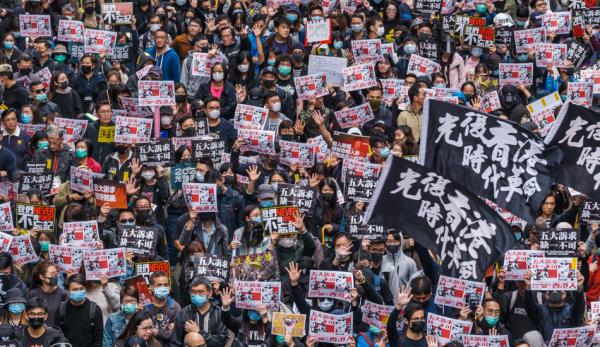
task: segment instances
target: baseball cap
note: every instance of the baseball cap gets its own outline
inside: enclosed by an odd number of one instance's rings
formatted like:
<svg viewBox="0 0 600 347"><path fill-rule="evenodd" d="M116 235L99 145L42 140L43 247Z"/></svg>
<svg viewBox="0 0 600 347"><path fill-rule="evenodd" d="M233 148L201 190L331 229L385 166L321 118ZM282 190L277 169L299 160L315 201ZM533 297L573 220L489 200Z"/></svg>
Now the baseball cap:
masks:
<svg viewBox="0 0 600 347"><path fill-rule="evenodd" d="M270 184L264 183L259 186L257 191L258 197L258 198L262 200L271 199L275 199L275 191L272 185Z"/></svg>

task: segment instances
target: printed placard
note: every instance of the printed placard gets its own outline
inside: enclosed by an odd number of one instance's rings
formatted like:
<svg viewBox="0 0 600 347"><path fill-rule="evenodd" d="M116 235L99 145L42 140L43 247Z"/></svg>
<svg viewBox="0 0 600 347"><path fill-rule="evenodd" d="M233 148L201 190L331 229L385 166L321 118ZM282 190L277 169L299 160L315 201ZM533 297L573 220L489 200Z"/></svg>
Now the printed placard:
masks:
<svg viewBox="0 0 600 347"><path fill-rule="evenodd" d="M435 297L435 304L440 305L458 308L461 309L466 306L469 306L475 302L480 305L483 299L486 286L484 282L477 282L464 280L445 276L441 275L439 280Z"/></svg>
<svg viewBox="0 0 600 347"><path fill-rule="evenodd" d="M44 68L38 71L34 76L40 79L42 82L45 88L48 90L52 76L52 74L50 71L48 67L44 67Z"/></svg>
<svg viewBox="0 0 600 347"><path fill-rule="evenodd" d="M238 138L241 138L245 140L245 144L241 148L242 152L250 151L265 154L276 154L275 147L275 131L258 130L242 129L238 129Z"/></svg>
<svg viewBox="0 0 600 347"><path fill-rule="evenodd" d="M487 112L485 113L490 113L494 111L502 108L499 97L498 92L494 90L494 91L490 92L486 94L482 97L481 102L480 111Z"/></svg>
<svg viewBox="0 0 600 347"><path fill-rule="evenodd" d="M359 127L371 120L375 118L369 103L367 103L351 108L334 112L334 114L339 124L342 129L347 129L353 127Z"/></svg>
<svg viewBox="0 0 600 347"><path fill-rule="evenodd" d="M115 120L115 134L114 139L115 143L122 143L126 144L137 143L142 143L149 142L152 132L152 125L153 119L147 118L140 118L117 116Z"/></svg>
<svg viewBox="0 0 600 347"><path fill-rule="evenodd" d="M261 217L265 233L267 234L276 233L280 235L285 235L298 233L294 225L295 217L300 212L297 206L278 206L276 207L269 207L261 208Z"/></svg>
<svg viewBox="0 0 600 347"><path fill-rule="evenodd" d="M545 255L543 251L531 250L509 250L505 255L504 260L505 280L509 281L521 281L525 279L525 275L529 268L530 260L533 257L544 257Z"/></svg>
<svg viewBox="0 0 600 347"><path fill-rule="evenodd" d="M581 213L581 220L586 223L592 224L593 223L600 223L600 203L596 202L597 201L586 200L584 203L583 209ZM0 209L2 206L0 204Z"/></svg>
<svg viewBox="0 0 600 347"><path fill-rule="evenodd" d="M499 63L499 83L501 87L507 84L518 85L522 83L527 86L532 85L533 81L533 63Z"/></svg>
<svg viewBox="0 0 600 347"><path fill-rule="evenodd" d="M439 53L440 55L438 43L435 39L419 39L418 44L418 55L425 58L430 59L435 61L439 59Z"/></svg>
<svg viewBox="0 0 600 347"><path fill-rule="evenodd" d="M27 194L33 190L37 190L41 191L43 195L49 194L52 187L53 181L53 175L51 171L46 173L21 173L19 180L19 194Z"/></svg>
<svg viewBox="0 0 600 347"><path fill-rule="evenodd" d="M352 272L314 270L310 271L308 296L312 298L325 298L336 299L349 302L351 301L351 291L354 287L354 278Z"/></svg>
<svg viewBox="0 0 600 347"><path fill-rule="evenodd" d="M369 324L369 325L378 327L383 329L386 328L387 323L390 313L394 310L395 306L389 306L373 303L367 300L366 299L361 308L363 315L363 322Z"/></svg>
<svg viewBox="0 0 600 347"><path fill-rule="evenodd" d="M295 77L294 80L296 92L299 100L308 100L314 98L320 97L328 94L326 86L327 83L326 74L322 73L317 75L311 75Z"/></svg>
<svg viewBox="0 0 600 347"><path fill-rule="evenodd" d="M236 107L234 118L234 127L238 129L263 130L268 116L268 109L262 107L258 107L244 104L238 103ZM244 138L239 136L238 138Z"/></svg>
<svg viewBox="0 0 600 347"><path fill-rule="evenodd" d="M273 312L272 323L272 327L271 334L274 335L282 335L280 336L290 335L293 337L297 337L302 338L305 334L306 315L302 314L296 314L281 312Z"/></svg>
<svg viewBox="0 0 600 347"><path fill-rule="evenodd" d="M106 204L114 209L123 209L127 208L127 197L125 184L110 180L102 179L94 179L94 183L93 187L97 206L102 206Z"/></svg>
<svg viewBox="0 0 600 347"><path fill-rule="evenodd" d="M129 44L116 44L112 53L106 56L106 59L110 61L121 60L129 60L132 55L131 54L132 46Z"/></svg>
<svg viewBox="0 0 600 347"><path fill-rule="evenodd" d="M432 14L436 13L440 11L442 7L442 0L418 0L414 2L414 9L415 13L422 14Z"/></svg>
<svg viewBox="0 0 600 347"><path fill-rule="evenodd" d="M481 27L468 25L464 27L464 32L462 38L462 42L464 45L473 47L490 48L495 42L495 28Z"/></svg>
<svg viewBox="0 0 600 347"><path fill-rule="evenodd" d="M16 210L17 228L20 230L28 230L36 229L43 232L54 232L56 208L53 206L41 205L37 205L17 203L16 206Z"/></svg>
<svg viewBox="0 0 600 347"><path fill-rule="evenodd" d="M364 217L364 212L361 213L349 214L347 218L348 218L348 232L350 236L354 239L360 240L364 239L375 240L381 240L385 239L386 229L383 225L365 224Z"/></svg>
<svg viewBox="0 0 600 347"><path fill-rule="evenodd" d="M83 253L83 260L85 268L87 280L100 280L101 276L103 275L109 278L122 276L126 274L126 270L125 249L121 248L112 248L114 249L91 250L85 250Z"/></svg>
<svg viewBox="0 0 600 347"><path fill-rule="evenodd" d="M133 2L124 2L122 3L106 3L102 4L102 9L103 21L108 24L115 25L130 25L132 21L133 15Z"/></svg>
<svg viewBox="0 0 600 347"><path fill-rule="evenodd" d="M68 222L63 223L63 230L60 236L59 240L60 244L64 245L69 244L79 244L84 243L97 242L100 240L99 235L99 231L98 224L96 220L92 220L90 221Z"/></svg>
<svg viewBox="0 0 600 347"><path fill-rule="evenodd" d="M117 33L112 31L85 29L84 32L84 53L92 53L103 54L108 55L113 53L116 43Z"/></svg>
<svg viewBox="0 0 600 347"><path fill-rule="evenodd" d="M195 164L193 163L179 163L174 165L171 169L171 173L170 177L171 181L171 186L173 190L181 189L183 183L193 182L196 173Z"/></svg>
<svg viewBox="0 0 600 347"><path fill-rule="evenodd" d="M38 15L20 14L19 17L20 32L21 36L25 36L33 38L42 37L52 37L51 23L51 19L50 15Z"/></svg>
<svg viewBox="0 0 600 347"><path fill-rule="evenodd" d="M219 167L221 165L221 161L222 157L225 152L225 141L220 139L220 137L216 134L209 135L200 137L200 139L192 141L192 159L197 160L207 157L211 159L215 167Z"/></svg>
<svg viewBox="0 0 600 347"><path fill-rule="evenodd" d="M82 21L72 20L64 20L60 19L59 22L57 36L58 36L57 40L67 42L73 42L84 43L84 38L83 34L84 32L84 25Z"/></svg>
<svg viewBox="0 0 600 347"><path fill-rule="evenodd" d="M217 189L216 184L194 183L183 183L182 187L184 198L189 209L198 212L218 212L217 199Z"/></svg>
<svg viewBox="0 0 600 347"><path fill-rule="evenodd" d="M397 79L380 79L383 91L383 99L389 107L397 97L399 97L403 85L405 80Z"/></svg>
<svg viewBox="0 0 600 347"><path fill-rule="evenodd" d="M307 43L329 43L331 40L331 19L327 18L328 19L316 20L311 20L306 22L306 39Z"/></svg>
<svg viewBox="0 0 600 347"><path fill-rule="evenodd" d="M100 126L98 134L98 142L101 143L114 143L115 127L114 125L110 126Z"/></svg>
<svg viewBox="0 0 600 347"><path fill-rule="evenodd" d="M353 317L351 313L336 315L326 313L315 310L311 310L309 320L309 336L313 337L315 341L320 342L336 344L345 344L349 342L352 337Z"/></svg>
<svg viewBox="0 0 600 347"><path fill-rule="evenodd" d="M566 35L570 34L571 28L571 11L557 12L551 12L547 11L542 17L542 27L544 27L547 32L553 32L558 35Z"/></svg>
<svg viewBox="0 0 600 347"><path fill-rule="evenodd" d="M352 53L356 64L360 64L367 63L380 60L383 58L382 43L380 39L368 39L366 40L352 40L351 43Z"/></svg>
<svg viewBox="0 0 600 347"><path fill-rule="evenodd" d="M592 81L593 83L593 94L600 94L600 70L595 70L587 69L585 70L581 70L580 73L580 80L583 81Z"/></svg>
<svg viewBox="0 0 600 347"><path fill-rule="evenodd" d="M534 45L535 49L536 65L540 67L546 67L550 64L555 67L564 67L566 63L567 51L567 44L538 43Z"/></svg>
<svg viewBox="0 0 600 347"><path fill-rule="evenodd" d="M454 18L453 26L453 36L458 37L464 37L465 28L466 26L485 27L486 25L486 20L484 17L480 17L461 15L447 16ZM465 5L469 5L468 1ZM467 7L469 6L464 6Z"/></svg>
<svg viewBox="0 0 600 347"><path fill-rule="evenodd" d="M596 325L587 325L582 327L574 328L554 329L548 347L575 347L592 346L592 341L593 341L596 329Z"/></svg>
<svg viewBox="0 0 600 347"><path fill-rule="evenodd" d="M314 160L314 153L310 145L306 143L302 143L296 142L279 140L280 150L280 163L287 166L298 165L301 167L308 168L313 166Z"/></svg>
<svg viewBox="0 0 600 347"><path fill-rule="evenodd" d="M78 168L73 165L70 169L70 186L71 190L79 193L92 192L93 190L93 180L92 173L89 169L83 168Z"/></svg>
<svg viewBox="0 0 600 347"><path fill-rule="evenodd" d="M569 43L567 53L567 59L571 61L572 62L575 67L579 64L580 60L584 58L587 52L586 47L580 45L577 41L573 40L573 41Z"/></svg>
<svg viewBox="0 0 600 347"><path fill-rule="evenodd" d="M153 115L153 112L151 108L147 106L141 106L138 98L119 96L119 100L124 109L127 113L126 115L133 117L139 117L143 118L148 117ZM113 112L114 114L114 109Z"/></svg>
<svg viewBox="0 0 600 347"><path fill-rule="evenodd" d="M572 229L563 229L549 228L540 230L539 241L540 250L545 252L546 256L555 257L573 257L577 255L577 247L579 240L579 234L578 230Z"/></svg>
<svg viewBox="0 0 600 347"><path fill-rule="evenodd" d="M369 88L377 85L376 77L375 75L374 64L370 63L368 64L354 65L343 69L343 87L344 91L349 92L351 91Z"/></svg>
<svg viewBox="0 0 600 347"><path fill-rule="evenodd" d="M488 335L463 335L462 339L464 346L471 347L471 346L488 347L510 347L509 341L507 335L496 335L492 336Z"/></svg>
<svg viewBox="0 0 600 347"><path fill-rule="evenodd" d="M62 118L58 117L54 119L54 125L62 129L63 129L63 138L65 142L69 143L73 143L80 139L84 136L88 121L85 119L76 119Z"/></svg>
<svg viewBox="0 0 600 347"><path fill-rule="evenodd" d="M567 92L567 99L571 100L574 103L582 106L589 107L592 105L593 95L593 91L594 83L592 82L586 81L584 82L569 82Z"/></svg>
<svg viewBox="0 0 600 347"><path fill-rule="evenodd" d="M264 253L251 254L243 256L232 256L230 267L230 281L235 281L239 280L246 281L278 281L280 277L276 253L272 251L269 251Z"/></svg>
<svg viewBox="0 0 600 347"><path fill-rule="evenodd" d="M314 152L315 158L318 163L324 163L329 159L330 155L329 145L327 143L324 139L322 135L312 138L308 139L307 142L311 147L313 152Z"/></svg>
<svg viewBox="0 0 600 347"><path fill-rule="evenodd" d="M192 55L191 75L201 77L211 77L211 64L207 53L195 52Z"/></svg>
<svg viewBox="0 0 600 347"><path fill-rule="evenodd" d="M368 163L367 162L351 160L344 160L342 170L342 180L344 183L345 192L347 198L356 201L363 201L368 202L373 194L381 169L381 165Z"/></svg>
<svg viewBox="0 0 600 347"><path fill-rule="evenodd" d="M429 59L420 56L415 54L412 54L409 60L409 64L408 66L407 73L414 73L417 77L424 76L430 76L432 73L440 71L441 67L439 64Z"/></svg>
<svg viewBox="0 0 600 347"><path fill-rule="evenodd" d="M190 257L191 267L184 268L186 281L189 282L196 276L201 276L205 277L211 281L216 281L225 282L228 272L229 264L227 259L218 256L205 253L195 254Z"/></svg>
<svg viewBox="0 0 600 347"><path fill-rule="evenodd" d="M174 81L157 81L141 80L138 82L139 98L139 106L167 106L176 105L175 96Z"/></svg>
<svg viewBox="0 0 600 347"><path fill-rule="evenodd" d="M361 136L338 132L334 132L333 141L333 145L331 149L331 154L332 154L339 158L366 161L369 153L369 137Z"/></svg>
<svg viewBox="0 0 600 347"><path fill-rule="evenodd" d="M531 49L534 49L536 43L541 43L545 42L545 30L542 26L538 28L521 30L514 31L514 41L517 54L526 53Z"/></svg>
<svg viewBox="0 0 600 347"><path fill-rule="evenodd" d="M83 261L83 251L94 249L97 247L97 242L92 245L76 245L78 246L70 245L56 245L51 243L49 246L49 260L56 265L63 271L79 272Z"/></svg>
<svg viewBox="0 0 600 347"><path fill-rule="evenodd" d="M555 113L553 109L548 108L535 114L531 114L531 118L532 122L536 124L540 130L539 131L540 135L544 137L547 135L552 127L555 120Z"/></svg>
<svg viewBox="0 0 600 347"><path fill-rule="evenodd" d="M591 321L592 320L596 320L600 319L600 301L594 301L596 302L591 302L591 307L589 311Z"/></svg>
<svg viewBox="0 0 600 347"><path fill-rule="evenodd" d="M256 310L260 305L271 311L279 309L279 305L281 292L281 282L273 282L235 281L235 293L236 307L244 309L249 309Z"/></svg>
<svg viewBox="0 0 600 347"><path fill-rule="evenodd" d="M155 252L158 239L158 232L157 228L136 225L134 226L123 226L121 232L119 239L119 247L123 247L129 251L132 251L137 254L146 255L153 255Z"/></svg>
<svg viewBox="0 0 600 347"><path fill-rule="evenodd" d="M438 344L444 345L450 341L455 340L461 340L463 335L469 334L471 331L473 322L469 321L465 321L454 319L431 313L429 313L427 317L427 334L436 337Z"/></svg>
<svg viewBox="0 0 600 347"><path fill-rule="evenodd" d="M11 202L7 202L5 203L0 204L0 231L8 232L12 232L14 228L14 224L12 215Z"/></svg>
<svg viewBox="0 0 600 347"><path fill-rule="evenodd" d="M39 258L34 249L31 239L30 234L26 234L12 237L12 240L10 244L10 252L16 264L20 266L38 261ZM2 237L7 234L2 233Z"/></svg>
<svg viewBox="0 0 600 347"><path fill-rule="evenodd" d="M135 149L136 147L136 152L141 163L148 166L170 165L175 162L175 151L174 147L171 142L165 139L164 141L151 142L147 143L137 143Z"/></svg>
<svg viewBox="0 0 600 347"><path fill-rule="evenodd" d="M170 266L168 260L163 261L159 261L137 262L135 264L135 274L143 277L147 285L150 285L150 277L153 273L158 272L162 272L166 273L169 280L169 284L171 284L170 273Z"/></svg>
<svg viewBox="0 0 600 347"><path fill-rule="evenodd" d="M297 206L302 213L311 213L316 196L316 190L312 188L305 186L294 185L294 184L279 183L276 188L277 202L279 206Z"/></svg>
<svg viewBox="0 0 600 347"><path fill-rule="evenodd" d="M347 67L348 62L346 58L333 57L318 55L309 55L308 75L317 75L322 73L326 74L327 83L329 83L340 88L344 82L343 70Z"/></svg>
<svg viewBox="0 0 600 347"><path fill-rule="evenodd" d="M577 290L577 258L543 258L533 257L530 264L531 274L531 290L547 291L558 290L573 291Z"/></svg>

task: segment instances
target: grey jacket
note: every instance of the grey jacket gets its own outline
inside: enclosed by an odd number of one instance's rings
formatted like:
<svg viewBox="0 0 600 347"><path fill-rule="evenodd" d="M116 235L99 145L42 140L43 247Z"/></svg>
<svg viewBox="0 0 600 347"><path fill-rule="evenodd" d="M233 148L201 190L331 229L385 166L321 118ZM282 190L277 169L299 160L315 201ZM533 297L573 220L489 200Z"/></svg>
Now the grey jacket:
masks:
<svg viewBox="0 0 600 347"><path fill-rule="evenodd" d="M381 270L381 274L386 277L391 292L394 297L394 302L396 299L396 294L401 286L409 283L412 275L418 271L416 264L413 259L405 255L403 251L404 245L404 240L401 234L401 243L398 252L394 255L386 250L386 252L382 260Z"/></svg>

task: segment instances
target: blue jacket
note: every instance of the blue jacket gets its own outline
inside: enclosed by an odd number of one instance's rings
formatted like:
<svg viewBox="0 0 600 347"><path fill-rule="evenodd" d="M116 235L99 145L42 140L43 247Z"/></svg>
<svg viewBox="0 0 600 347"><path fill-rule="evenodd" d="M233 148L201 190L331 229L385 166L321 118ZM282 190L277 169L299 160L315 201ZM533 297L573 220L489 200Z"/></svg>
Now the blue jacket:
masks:
<svg viewBox="0 0 600 347"><path fill-rule="evenodd" d="M0 171L6 171L8 177L12 177L12 176L17 169L16 160L15 156L11 150L1 145L0 150Z"/></svg>
<svg viewBox="0 0 600 347"><path fill-rule="evenodd" d="M157 57L156 54L156 45L145 51L149 54L156 60L156 65L160 67L162 71L162 80L171 80L176 83L180 83L180 60L178 54L172 49L168 47L165 53Z"/></svg>
<svg viewBox="0 0 600 347"><path fill-rule="evenodd" d="M124 330L128 322L123 312L119 311L110 315L107 320L104 327L103 336L103 347L113 347L121 334Z"/></svg>
<svg viewBox="0 0 600 347"><path fill-rule="evenodd" d="M235 230L244 225L242 218L242 213L245 206L245 201L243 195L231 188L228 188L224 194L218 196L218 216L223 225L227 227L229 235L229 239L231 239Z"/></svg>
<svg viewBox="0 0 600 347"><path fill-rule="evenodd" d="M25 131L19 130L19 136L5 134L2 139L0 143L1 144L12 151L17 161L17 168L23 170L25 169L25 157L28 152L28 147L30 139L29 135Z"/></svg>

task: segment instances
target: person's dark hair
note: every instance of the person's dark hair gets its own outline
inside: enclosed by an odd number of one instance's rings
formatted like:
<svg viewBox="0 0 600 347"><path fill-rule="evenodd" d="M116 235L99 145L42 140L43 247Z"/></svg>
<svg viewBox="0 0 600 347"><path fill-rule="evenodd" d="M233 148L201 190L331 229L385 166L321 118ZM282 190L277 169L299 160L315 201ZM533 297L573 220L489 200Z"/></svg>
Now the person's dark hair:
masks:
<svg viewBox="0 0 600 347"><path fill-rule="evenodd" d="M48 305L46 300L42 298L36 296L29 299L26 304L26 312L28 312L33 309L40 308L42 308L47 314L48 312Z"/></svg>
<svg viewBox="0 0 600 347"><path fill-rule="evenodd" d="M286 119L281 121L278 127L278 132L279 134L282 129L289 129L294 127L294 125L291 121Z"/></svg>
<svg viewBox="0 0 600 347"><path fill-rule="evenodd" d="M71 203L66 207L66 211L64 213L64 221L67 222L72 222L85 221L89 219L87 214L83 205L79 203Z"/></svg>
<svg viewBox="0 0 600 347"><path fill-rule="evenodd" d="M198 163L207 165L210 169L214 169L214 164L210 157L201 157L203 158L199 158L196 162Z"/></svg>
<svg viewBox="0 0 600 347"><path fill-rule="evenodd" d="M518 6L516 12L516 17L519 18L525 18L529 17L530 10L526 7L528 6L524 6L520 5L522 6Z"/></svg>
<svg viewBox="0 0 600 347"><path fill-rule="evenodd" d="M8 78L9 80L13 80L14 78L14 73L11 71L7 70L3 70L1 71L0 72L0 76L2 76Z"/></svg>
<svg viewBox="0 0 600 347"><path fill-rule="evenodd" d="M128 286L123 287L120 292L120 300L122 301L125 295L132 297L139 301L139 293L136 287L132 285L128 285Z"/></svg>
<svg viewBox="0 0 600 347"><path fill-rule="evenodd" d="M431 281L428 277L424 276L420 276L415 278L410 282L411 291L413 295L418 295L431 294L432 292L432 285Z"/></svg>
<svg viewBox="0 0 600 347"><path fill-rule="evenodd" d="M208 96L208 97L204 99L203 103L205 107L211 102L218 102L220 106L220 100L212 96Z"/></svg>
<svg viewBox="0 0 600 347"><path fill-rule="evenodd" d="M12 256L10 253L6 252L2 251L4 252L0 252L0 270L11 268L11 272L12 271L13 261Z"/></svg>
<svg viewBox="0 0 600 347"><path fill-rule="evenodd" d="M292 60L290 55L286 54L282 54L277 57L275 63L275 67L279 67L279 65L283 62L287 62L291 64L292 64Z"/></svg>
<svg viewBox="0 0 600 347"><path fill-rule="evenodd" d="M93 143L87 138L83 138L79 140L78 139L75 143L75 147L76 146L80 143L84 143L86 146L88 154L88 156L90 156L94 149Z"/></svg>
<svg viewBox="0 0 600 347"><path fill-rule="evenodd" d="M383 134L379 132L373 132L370 137L369 140L369 144L371 148L377 147L378 144L383 143L389 143L389 139Z"/></svg>
<svg viewBox="0 0 600 347"><path fill-rule="evenodd" d="M484 299L482 303L482 306L485 306L487 303L492 302L500 305L498 301L496 299L492 298L486 298L488 299Z"/></svg>
<svg viewBox="0 0 600 347"><path fill-rule="evenodd" d="M368 32L371 30L370 27L375 25L378 22L383 22L381 18L377 15L367 18L364 28Z"/></svg>
<svg viewBox="0 0 600 347"><path fill-rule="evenodd" d="M408 96L411 103L413 102L415 97L419 95L420 89L423 87L417 83L416 83L410 87L408 91Z"/></svg>
<svg viewBox="0 0 600 347"><path fill-rule="evenodd" d="M219 37L221 38L224 32L228 30L229 30L232 37L233 39L235 36L235 32L233 27L231 26L226 26L222 27L219 33Z"/></svg>
<svg viewBox="0 0 600 347"><path fill-rule="evenodd" d="M423 306L420 304L411 302L405 307L404 312L404 318L409 321L412 317L417 311L424 310Z"/></svg>
<svg viewBox="0 0 600 347"><path fill-rule="evenodd" d="M202 276L197 276L192 279L192 280L189 287L190 289L197 286L202 285L204 285L208 291L212 293L212 285L210 281L206 278Z"/></svg>
<svg viewBox="0 0 600 347"><path fill-rule="evenodd" d="M162 277L168 277L168 275L163 271L155 271L157 272L153 272L150 276L150 284L154 284L154 280L157 278Z"/></svg>
<svg viewBox="0 0 600 347"><path fill-rule="evenodd" d="M354 263L358 263L361 260L366 260L371 261L371 253L366 251L362 249L353 253L353 261Z"/></svg>
<svg viewBox="0 0 600 347"><path fill-rule="evenodd" d="M14 113L15 117L19 116L18 115L17 110L14 108L8 108L4 112L3 111L1 117L3 121L9 114Z"/></svg>
<svg viewBox="0 0 600 347"><path fill-rule="evenodd" d="M514 346L517 347L529 347L529 344L523 339L518 339L514 341Z"/></svg>
<svg viewBox="0 0 600 347"><path fill-rule="evenodd" d="M147 347L147 342L142 338L136 335L133 335L128 339L124 345L124 347Z"/></svg>
<svg viewBox="0 0 600 347"><path fill-rule="evenodd" d="M279 95L274 91L266 91L264 94L263 98L263 102L265 105L267 101L271 98L276 96L278 97Z"/></svg>
<svg viewBox="0 0 600 347"><path fill-rule="evenodd" d="M246 221L245 220L251 213L253 211L258 208L259 208L258 206L251 204L250 205L246 205L242 211L242 221Z"/></svg>
<svg viewBox="0 0 600 347"><path fill-rule="evenodd" d="M18 61L19 63L22 62L31 62L33 61L32 57L28 54L24 53L25 54L22 54Z"/></svg>
<svg viewBox="0 0 600 347"><path fill-rule="evenodd" d="M55 267L58 271L58 267L53 263L49 261L46 260L39 263L35 266L33 270L32 283L34 288L37 287L41 286L42 282L39 278L40 276L45 275L50 267Z"/></svg>
<svg viewBox="0 0 600 347"><path fill-rule="evenodd" d="M383 91L381 87L378 85L368 88L367 94L372 91L378 91L382 92Z"/></svg>
<svg viewBox="0 0 600 347"><path fill-rule="evenodd" d="M34 41L35 44L41 43L45 45L46 49L50 49L50 45L49 40L43 37L37 37Z"/></svg>
<svg viewBox="0 0 600 347"><path fill-rule="evenodd" d="M400 125L397 129L403 132L406 137L406 139L404 142L409 146L415 145L416 143L412 130L409 126L405 125Z"/></svg>
<svg viewBox="0 0 600 347"><path fill-rule="evenodd" d="M74 283L79 284L87 288L87 282L85 278L80 274L78 273L76 273L67 278L67 283L66 281L65 289L69 289L71 284Z"/></svg>
<svg viewBox="0 0 600 347"><path fill-rule="evenodd" d="M282 16L277 16L273 21L275 29L284 24L285 24L291 27L292 25L291 23L286 17Z"/></svg>
<svg viewBox="0 0 600 347"><path fill-rule="evenodd" d="M95 66L97 62L97 60L95 56L89 53L85 53L80 60L81 63L84 59L88 59L88 57L91 61L93 66Z"/></svg>
<svg viewBox="0 0 600 347"><path fill-rule="evenodd" d="M145 311L138 311L132 316L127 325L117 340L123 341L127 341L131 337L135 335L137 329L143 321L148 320L148 319L152 320L152 317L149 312Z"/></svg>

